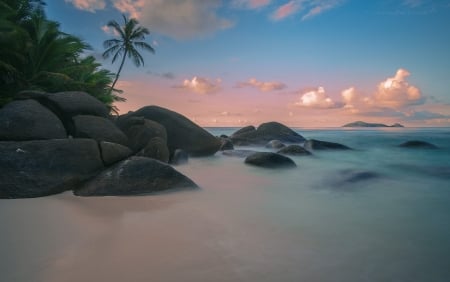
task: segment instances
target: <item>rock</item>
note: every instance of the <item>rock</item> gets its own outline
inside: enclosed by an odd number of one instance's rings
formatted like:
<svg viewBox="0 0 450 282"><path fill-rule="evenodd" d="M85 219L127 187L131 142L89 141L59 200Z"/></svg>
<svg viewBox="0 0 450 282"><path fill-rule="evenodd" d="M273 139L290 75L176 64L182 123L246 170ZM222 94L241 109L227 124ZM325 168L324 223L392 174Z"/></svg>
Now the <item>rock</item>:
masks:
<svg viewBox="0 0 450 282"><path fill-rule="evenodd" d="M239 132L234 133L231 137L234 145L264 145L268 142L272 140L278 140L284 143L301 143L305 141L303 137L294 131L284 125L277 122L268 122L260 125L256 130L252 130L248 129L243 132Z"/></svg>
<svg viewBox="0 0 450 282"><path fill-rule="evenodd" d="M105 165L105 166L109 166L117 162L125 159L132 155L132 151L127 147L120 144L103 141L102 140L99 144L102 159Z"/></svg>
<svg viewBox="0 0 450 282"><path fill-rule="evenodd" d="M30 100L14 101L9 103L0 109L0 140L11 141L41 140L44 139L56 139L67 138L66 131L62 123L55 114L37 102L29 99Z"/></svg>
<svg viewBox="0 0 450 282"><path fill-rule="evenodd" d="M24 198L44 196L54 194L73 189L82 182L96 175L104 167L101 159L98 145L96 141L89 139L57 139L53 140L26 141L18 142L0 142L0 198Z"/></svg>
<svg viewBox="0 0 450 282"><path fill-rule="evenodd" d="M265 168L292 168L296 167L296 166L295 162L291 159L285 156L276 153L266 152L259 152L253 154L249 156L245 159L245 163L250 165L257 166Z"/></svg>
<svg viewBox="0 0 450 282"><path fill-rule="evenodd" d="M169 165L153 159L141 157L132 157L123 161L104 171L94 178L90 180L81 187L75 190L74 194L80 196L110 196L133 195L144 195L171 189L186 188L194 188L198 187L194 182L184 175L177 171Z"/></svg>
<svg viewBox="0 0 450 282"><path fill-rule="evenodd" d="M311 153L299 145L289 145L276 152L279 154L295 156L300 156L311 155Z"/></svg>
<svg viewBox="0 0 450 282"><path fill-rule="evenodd" d="M309 151L314 150L350 150L352 149L344 145L337 143L330 142L317 140L313 139L309 139L311 140L307 140L304 144L304 148Z"/></svg>
<svg viewBox="0 0 450 282"><path fill-rule="evenodd" d="M380 176L379 174L374 172L361 170L355 170L347 169L349 170L344 170L340 171L340 175L341 179L334 184L338 185L342 185L346 184L355 183L366 181L377 178L381 177Z"/></svg>
<svg viewBox="0 0 450 282"><path fill-rule="evenodd" d="M258 151L250 150L225 150L221 153L225 156L232 157L245 158L255 153L258 153Z"/></svg>
<svg viewBox="0 0 450 282"><path fill-rule="evenodd" d="M230 138L225 138L221 137L220 140L221 142L221 146L219 150L221 151L228 150L233 150L234 148L234 146Z"/></svg>
<svg viewBox="0 0 450 282"><path fill-rule="evenodd" d="M167 144L171 155L177 149L183 149L191 156L206 156L215 154L219 149L222 143L217 138L182 115L164 108L156 106L147 106L127 115L131 117L138 117L140 116L159 123L164 126L167 132Z"/></svg>
<svg viewBox="0 0 450 282"><path fill-rule="evenodd" d="M105 141L125 145L128 143L128 139L126 135L111 121L105 118L95 116L85 115L78 115L73 117L74 127L74 137L79 138L89 138L94 139L98 141Z"/></svg>
<svg viewBox="0 0 450 282"><path fill-rule="evenodd" d="M231 137L239 135L245 133L252 132L256 131L256 129L253 125L249 125L249 126L244 127L238 130L231 135Z"/></svg>
<svg viewBox="0 0 450 282"><path fill-rule="evenodd" d="M413 141L407 141L399 145L399 147L408 148L427 149L437 149L438 147L428 142L416 140L411 140Z"/></svg>
<svg viewBox="0 0 450 282"><path fill-rule="evenodd" d="M160 124L154 121L149 120L142 117L131 117L127 115L119 117L116 123L128 137L128 142L129 146L134 152L138 152L146 146L152 138L158 137L162 139L167 143L167 133L165 128Z"/></svg>
<svg viewBox="0 0 450 282"><path fill-rule="evenodd" d="M188 153L185 151L181 149L176 149L170 161L171 164L176 165L180 165L188 163L189 157Z"/></svg>
<svg viewBox="0 0 450 282"><path fill-rule="evenodd" d="M280 149L285 147L286 145L281 142L282 141L276 140L272 140L268 142L265 146L267 148L276 149Z"/></svg>
<svg viewBox="0 0 450 282"><path fill-rule="evenodd" d="M151 139L150 139L146 146L137 153L136 156L146 157L155 159L165 163L168 163L170 155L169 151L167 147L166 142L165 140L159 137L155 137Z"/></svg>
<svg viewBox="0 0 450 282"><path fill-rule="evenodd" d="M224 134L223 134L218 137L227 139L230 137Z"/></svg>
<svg viewBox="0 0 450 282"><path fill-rule="evenodd" d="M343 127L404 127L404 126L398 123L391 125L390 126L385 124L379 123L369 123L361 121L357 121L355 122L354 122L343 125Z"/></svg>

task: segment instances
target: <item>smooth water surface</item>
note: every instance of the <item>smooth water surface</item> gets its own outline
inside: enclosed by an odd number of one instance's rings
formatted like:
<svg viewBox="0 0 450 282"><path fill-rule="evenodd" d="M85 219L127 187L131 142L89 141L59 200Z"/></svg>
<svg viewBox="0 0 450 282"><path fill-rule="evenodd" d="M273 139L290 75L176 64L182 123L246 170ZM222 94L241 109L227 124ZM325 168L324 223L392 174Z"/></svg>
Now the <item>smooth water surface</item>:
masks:
<svg viewBox="0 0 450 282"><path fill-rule="evenodd" d="M69 193L39 199L0 200L0 281L253 281L437 281L450 281L450 129L390 129L344 129L297 129L304 137L342 143L356 149L351 151L331 152L316 152L312 157L293 157L299 168L287 170L268 170L245 165L242 159L223 156L219 153L209 158L190 159L190 164L176 167L202 187L198 190L137 197L78 198ZM439 146L439 150L413 150L395 147L402 142L415 139L427 141ZM214 135L231 134L234 129L209 128ZM367 172L371 177L351 180L348 175Z"/></svg>

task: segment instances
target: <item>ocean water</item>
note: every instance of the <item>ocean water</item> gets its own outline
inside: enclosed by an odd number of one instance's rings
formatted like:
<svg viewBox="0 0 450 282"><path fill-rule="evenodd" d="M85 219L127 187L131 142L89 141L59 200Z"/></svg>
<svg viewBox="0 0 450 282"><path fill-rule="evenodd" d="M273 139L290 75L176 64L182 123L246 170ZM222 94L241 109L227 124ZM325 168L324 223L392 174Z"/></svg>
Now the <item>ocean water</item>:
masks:
<svg viewBox="0 0 450 282"><path fill-rule="evenodd" d="M176 168L200 184L201 189L139 197L78 198L69 193L36 199L0 200L0 281L271 281L405 281L450 282L450 128L432 129L388 128L384 129L296 129L303 137L342 143L356 149L351 151L317 152L312 157L292 157L299 167L287 170L269 170L244 165L243 159L223 156L219 153L212 157L191 159L189 164ZM401 142L418 139L440 146L439 150L412 150L395 147ZM234 128L207 128L216 135L233 133ZM372 177L348 178L356 173Z"/></svg>

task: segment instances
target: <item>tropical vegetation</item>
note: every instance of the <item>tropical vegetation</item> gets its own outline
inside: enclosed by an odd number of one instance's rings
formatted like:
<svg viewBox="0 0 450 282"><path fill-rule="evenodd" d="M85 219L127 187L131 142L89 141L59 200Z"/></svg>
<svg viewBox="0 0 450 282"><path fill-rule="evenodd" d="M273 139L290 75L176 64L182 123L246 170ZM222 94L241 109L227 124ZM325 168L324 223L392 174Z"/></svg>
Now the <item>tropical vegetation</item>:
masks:
<svg viewBox="0 0 450 282"><path fill-rule="evenodd" d="M88 44L78 37L62 32L58 23L47 19L44 10L44 0L0 0L0 107L13 99L20 91L31 90L50 92L73 91L84 91L94 96L114 110L113 102L125 100L118 95L122 92L114 87L123 64L122 64L116 78L113 73L101 67L100 63L92 56L86 55L91 48ZM124 34L133 38L141 38L148 30L136 27L135 21L129 20L132 24L133 34L129 35L126 26ZM139 63L143 63L143 59L134 49L130 49L129 41L125 41L124 51L116 50L126 55L131 53L133 57L137 56ZM135 42L136 46L148 47L142 43Z"/></svg>

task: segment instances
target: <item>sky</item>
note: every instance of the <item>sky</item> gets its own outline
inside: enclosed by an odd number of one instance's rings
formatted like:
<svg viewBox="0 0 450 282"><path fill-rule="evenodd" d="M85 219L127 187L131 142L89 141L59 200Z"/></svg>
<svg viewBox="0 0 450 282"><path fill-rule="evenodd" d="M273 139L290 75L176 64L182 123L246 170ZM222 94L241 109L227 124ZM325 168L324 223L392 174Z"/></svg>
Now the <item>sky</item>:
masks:
<svg viewBox="0 0 450 282"><path fill-rule="evenodd" d="M88 53L95 56L109 70L117 72L120 63L102 59L104 40L117 36L106 25L111 19L122 23L122 14L135 18L152 33L145 40L156 50L155 54L141 51L146 64L138 68L127 61L117 84L128 102L116 103L122 114L149 105L158 105L180 113L202 126L233 126L258 125L263 122L277 121L293 127L334 127L358 120L388 124L399 123L409 127L450 127L450 0L282 0L47 0L46 10L48 18L59 22L63 31L79 36L93 47Z"/></svg>

